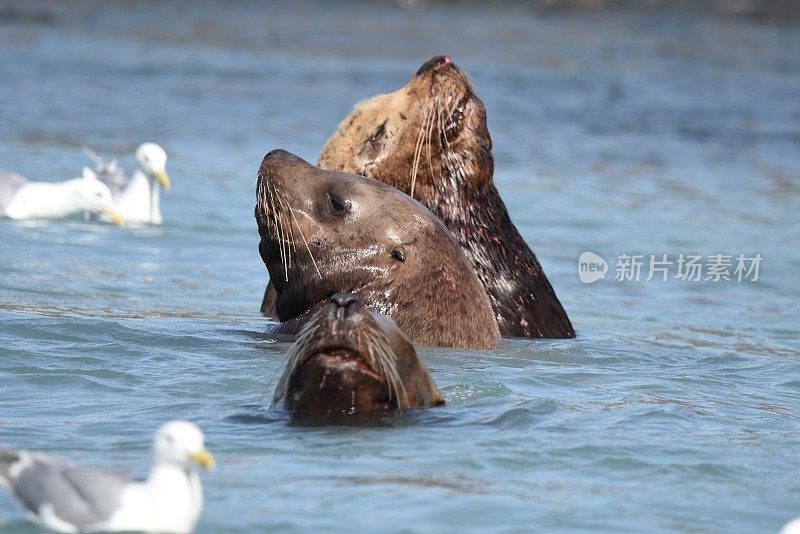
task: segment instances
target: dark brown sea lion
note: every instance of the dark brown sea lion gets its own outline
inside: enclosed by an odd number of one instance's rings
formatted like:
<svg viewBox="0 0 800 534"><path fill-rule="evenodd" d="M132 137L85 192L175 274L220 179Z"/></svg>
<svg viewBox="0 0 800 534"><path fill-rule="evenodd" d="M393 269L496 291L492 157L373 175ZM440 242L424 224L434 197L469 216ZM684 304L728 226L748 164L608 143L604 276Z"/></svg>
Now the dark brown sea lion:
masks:
<svg viewBox="0 0 800 534"><path fill-rule="evenodd" d="M489 294L502 334L506 336L548 338L572 338L575 334L570 321L533 252L527 245L512 222L493 182L492 142L487 128L485 107L475 95L468 77L446 56L438 56L424 63L407 85L395 92L377 96L358 104L323 148L318 164L322 168L363 175L385 182L417 199L439 217L456 237Z"/></svg>
<svg viewBox="0 0 800 534"><path fill-rule="evenodd" d="M300 414L359 414L402 410L444 404L444 400L424 364L417 355L413 345L389 317L367 311L353 293L338 293L306 323L296 341L289 350L288 361L273 398L273 405Z"/></svg>
<svg viewBox="0 0 800 534"><path fill-rule="evenodd" d="M255 213L261 239L259 250L276 290L276 312L282 323L275 333L295 333L336 292L354 292L369 310L391 317L408 337L416 344L473 348L490 348L499 340L499 332L489 300L472 267L448 230L427 208L394 188L380 182L356 175L322 170L283 150L275 150L264 156L256 182L257 202Z"/></svg>

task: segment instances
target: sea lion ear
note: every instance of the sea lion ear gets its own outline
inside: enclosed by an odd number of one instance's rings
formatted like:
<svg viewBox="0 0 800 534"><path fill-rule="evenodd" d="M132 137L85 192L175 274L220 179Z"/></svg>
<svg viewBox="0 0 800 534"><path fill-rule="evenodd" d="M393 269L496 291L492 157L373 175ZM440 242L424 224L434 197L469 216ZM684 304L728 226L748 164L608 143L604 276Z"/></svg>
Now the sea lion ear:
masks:
<svg viewBox="0 0 800 534"><path fill-rule="evenodd" d="M82 170L82 176L84 180L93 180L97 179L97 175L91 169L86 166L84 166Z"/></svg>

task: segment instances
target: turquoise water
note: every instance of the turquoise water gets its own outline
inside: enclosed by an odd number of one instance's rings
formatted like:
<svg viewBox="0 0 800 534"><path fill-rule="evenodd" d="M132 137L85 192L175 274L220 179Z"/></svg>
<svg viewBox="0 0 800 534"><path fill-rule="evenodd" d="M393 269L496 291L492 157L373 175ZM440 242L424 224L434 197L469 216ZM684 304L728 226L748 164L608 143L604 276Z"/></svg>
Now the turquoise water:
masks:
<svg viewBox="0 0 800 534"><path fill-rule="evenodd" d="M389 5L279 4L268 9L248 3L177 2L113 4L23 3L0 21L0 166L40 180L60 180L79 175L84 143L133 170L133 149L147 139L165 145L173 189L162 197L163 228L120 228L75 220L53 223L0 221L0 441L145 475L151 432L166 419L187 418L201 424L219 468L204 478L207 501L199 532L420 531L773 532L800 512L800 321L800 65L798 28L662 12L536 15L520 7L486 12L472 6L409 11ZM402 86L423 61L445 52L470 74L487 108L497 167L495 179L522 234L532 244L578 331L577 340L541 341L506 340L494 351L420 349L448 405L352 427L301 427L267 408L287 348L262 337L267 322L256 313L267 274L257 252L253 182L264 153L280 146L311 160L357 100ZM762 255L757 282L613 281L617 255ZM591 250L611 263L605 280L589 285L578 280L577 258ZM0 494L0 532L37 532L11 498Z"/></svg>

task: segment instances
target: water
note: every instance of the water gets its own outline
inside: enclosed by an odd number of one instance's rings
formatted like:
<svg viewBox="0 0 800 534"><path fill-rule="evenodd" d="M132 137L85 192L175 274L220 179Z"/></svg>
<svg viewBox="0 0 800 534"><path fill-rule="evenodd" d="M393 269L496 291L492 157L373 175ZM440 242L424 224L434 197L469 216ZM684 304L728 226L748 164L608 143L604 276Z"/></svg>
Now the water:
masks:
<svg viewBox="0 0 800 534"><path fill-rule="evenodd" d="M207 501L199 532L412 531L772 532L800 513L799 314L800 216L800 33L797 26L765 26L739 19L654 11L536 16L522 6L487 11L467 6L410 11L387 5L285 3L267 9L248 3L13 3L0 26L0 165L38 179L58 180L80 175L83 142L132 171L132 152L142 140L164 144L174 188L161 199L166 223L161 228L123 228L73 221L46 224L0 221L0 441L145 474L151 433L164 420L187 417L203 426L220 467L205 479ZM539 341L506 340L494 351L421 349L448 406L351 427L300 427L266 408L287 347L264 339L265 320L256 313L267 274L258 256L252 185L261 156L280 146L311 160L357 100L401 86L428 57L447 52L470 74L487 108L497 167L495 179L521 232L533 246L579 333L577 340ZM762 254L758 282L613 282L615 258L620 254ZM577 279L577 257L588 249L612 262L606 280L587 286ZM0 532L37 532L12 499L0 495Z"/></svg>

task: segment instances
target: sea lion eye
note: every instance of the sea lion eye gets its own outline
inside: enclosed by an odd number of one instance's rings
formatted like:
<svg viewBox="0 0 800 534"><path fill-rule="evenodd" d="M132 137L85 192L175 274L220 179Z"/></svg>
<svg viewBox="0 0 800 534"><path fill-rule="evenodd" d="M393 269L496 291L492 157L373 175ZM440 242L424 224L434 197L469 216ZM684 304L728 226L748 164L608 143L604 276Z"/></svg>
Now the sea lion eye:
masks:
<svg viewBox="0 0 800 534"><path fill-rule="evenodd" d="M368 141L371 145L376 146L378 145L385 135L386 120L383 122L375 132L369 139Z"/></svg>
<svg viewBox="0 0 800 534"><path fill-rule="evenodd" d="M405 254L403 250L401 249L396 249L392 251L391 255L396 259L401 262L405 262Z"/></svg>
<svg viewBox="0 0 800 534"><path fill-rule="evenodd" d="M347 212L347 205L340 199L334 195L330 193L328 193L329 202L334 212L338 214L343 214Z"/></svg>

